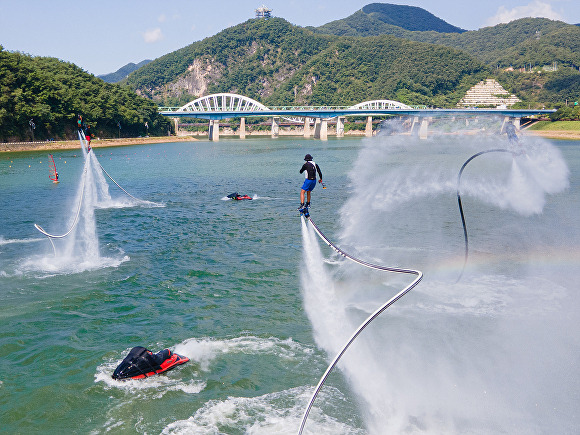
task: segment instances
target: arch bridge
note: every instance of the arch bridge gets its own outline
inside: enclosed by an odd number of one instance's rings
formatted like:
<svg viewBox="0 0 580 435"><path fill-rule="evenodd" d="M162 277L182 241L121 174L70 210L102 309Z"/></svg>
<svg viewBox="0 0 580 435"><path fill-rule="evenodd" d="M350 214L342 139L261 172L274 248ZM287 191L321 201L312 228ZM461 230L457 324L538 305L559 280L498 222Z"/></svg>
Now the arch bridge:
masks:
<svg viewBox="0 0 580 435"><path fill-rule="evenodd" d="M218 93L201 97L180 107L159 107L159 113L173 119L178 133L178 119L183 117L209 120L209 140L219 140L219 120L240 117L240 138L246 138L245 117L270 117L272 121L271 136L278 137L281 118L297 123L302 123L304 127L304 137L311 137L311 125L314 121L314 138L327 139L327 124L330 119L336 118L336 135L341 138L344 134L344 123L347 116L367 116L365 135L372 136L372 116L395 115L412 117L411 134L418 127L419 137L426 138L429 122L433 117L452 116L474 116L486 114L502 115L504 119L515 118L518 128L520 117L554 112L550 110L475 109L430 109L425 106L409 106L393 100L375 100L362 102L352 106L286 106L268 107L253 99L242 95L231 93Z"/></svg>

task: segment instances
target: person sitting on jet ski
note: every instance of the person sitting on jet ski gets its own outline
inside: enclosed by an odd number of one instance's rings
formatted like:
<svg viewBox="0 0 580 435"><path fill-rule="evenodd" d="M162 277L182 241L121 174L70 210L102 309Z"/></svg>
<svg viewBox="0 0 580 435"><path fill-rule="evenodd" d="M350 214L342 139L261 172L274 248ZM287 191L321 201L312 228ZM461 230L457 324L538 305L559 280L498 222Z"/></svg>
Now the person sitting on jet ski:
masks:
<svg viewBox="0 0 580 435"><path fill-rule="evenodd" d="M115 370L112 376L115 380L134 379L141 379L170 370L189 361L187 357L173 353L169 349L165 349L155 354L151 351L141 346L137 346L132 349Z"/></svg>
<svg viewBox="0 0 580 435"><path fill-rule="evenodd" d="M226 196L228 197L228 198L236 200L252 200L252 197L251 197L247 195L240 195L236 192Z"/></svg>

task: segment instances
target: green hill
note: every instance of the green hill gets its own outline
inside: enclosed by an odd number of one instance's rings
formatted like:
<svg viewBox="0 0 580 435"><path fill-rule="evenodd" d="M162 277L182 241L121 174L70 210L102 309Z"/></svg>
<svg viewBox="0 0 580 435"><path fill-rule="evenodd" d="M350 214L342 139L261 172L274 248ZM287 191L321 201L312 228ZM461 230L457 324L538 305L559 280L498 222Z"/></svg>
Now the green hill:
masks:
<svg viewBox="0 0 580 435"><path fill-rule="evenodd" d="M150 133L165 132L168 121L157 113L157 106L150 101L136 95L128 88L106 83L72 64L48 57L34 57L18 53L7 52L0 45L0 141L32 140L32 133L36 140L71 138L76 137L76 114L82 114L85 120L91 124L94 133L102 137L118 136L117 122L121 123L123 135L136 136L145 132L143 122L148 121ZM36 128L31 132L29 122L32 118Z"/></svg>
<svg viewBox="0 0 580 435"><path fill-rule="evenodd" d="M572 66L572 64L580 64L580 53L577 48L580 40L580 28L558 21L554 21L543 18L524 18L507 23L459 34L429 35L410 35L409 39L425 41L461 49L475 56L484 62L493 65L521 67L530 62L534 65L542 66L557 62ZM546 57L547 51L551 53Z"/></svg>
<svg viewBox="0 0 580 435"><path fill-rule="evenodd" d="M291 24L279 17L268 20L259 20L253 19L227 29L217 34L159 58L129 75L125 83L140 94L165 102L178 101L185 91L185 102L190 100L192 95L200 95L218 91L238 92L254 98L261 98L271 94L273 90L291 76L310 59L331 44L333 37L315 36L309 31Z"/></svg>
<svg viewBox="0 0 580 435"><path fill-rule="evenodd" d="M436 102L451 103L460 99L457 91L475 83L487 74L485 66L470 56L455 49L396 38L388 35L364 38L335 37L313 33L307 29L295 26L280 18L267 20L250 20L162 57L129 75L126 83L139 94L148 96L164 104L182 104L197 96L218 92L233 92L257 99L265 104L327 104L348 105L370 99L398 97L402 102L412 104L432 104Z"/></svg>
<svg viewBox="0 0 580 435"><path fill-rule="evenodd" d="M138 63L139 64L131 63L127 64L116 71L112 73L96 76L108 83L115 83L119 82L124 79L132 72L151 62L151 60L145 60Z"/></svg>
<svg viewBox="0 0 580 435"><path fill-rule="evenodd" d="M431 43L451 47L465 51L491 66L511 66L518 68L531 63L538 66L548 65L557 62L566 66L580 65L580 53L578 46L580 39L580 27L543 18L525 18L475 31L449 32L413 30L408 26L382 22L373 15L365 12L366 7L343 20L339 20L311 30L317 33L330 34L338 36L367 36L387 34L414 41Z"/></svg>
<svg viewBox="0 0 580 435"><path fill-rule="evenodd" d="M430 31L446 33L461 33L466 31L448 23L425 10L418 7L379 3L374 3L365 6L354 14L346 18L329 23L312 30L318 33L342 36L375 36L383 34L390 34L396 36L402 36L401 28L408 31Z"/></svg>
<svg viewBox="0 0 580 435"><path fill-rule="evenodd" d="M374 34L379 33L389 34L412 41L425 42L455 48L471 55L488 65L493 71L493 75L508 90L525 101L519 105L526 107L530 104L545 105L560 105L567 99L579 99L578 88L580 84L580 27L543 18L526 18L474 31L459 33L442 33L431 31L410 31L402 27L382 24L370 25L370 16L357 22L355 17L365 15L360 11L346 19L319 27L314 31L341 35L348 34L361 36L369 34L369 28L373 29ZM557 71L550 71L555 64Z"/></svg>

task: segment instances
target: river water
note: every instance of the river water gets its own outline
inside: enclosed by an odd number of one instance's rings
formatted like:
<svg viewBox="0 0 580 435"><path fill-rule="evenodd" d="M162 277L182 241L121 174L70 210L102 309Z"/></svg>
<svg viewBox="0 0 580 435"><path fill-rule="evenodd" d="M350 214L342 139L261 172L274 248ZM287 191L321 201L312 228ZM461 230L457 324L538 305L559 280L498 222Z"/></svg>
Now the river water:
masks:
<svg viewBox="0 0 580 435"><path fill-rule="evenodd" d="M579 425L580 279L580 145L576 142L524 137L522 154L490 152L473 159L464 170L460 186L469 238L469 255L464 269L464 236L457 204L458 170L469 157L481 151L500 148L521 152L500 136L480 134L434 135L426 141L404 136L318 140L295 138L202 141L95 149L87 155L81 149L53 152L61 183L50 183L46 153L0 154L0 425L6 433L203 433L252 434L296 433L313 389L331 359L354 330L376 308L410 282L410 277L363 268L333 253L297 215L302 159L309 152L322 168L327 189L314 189L311 216L326 235L344 250L371 263L422 270L425 277L419 285L371 324L350 348L317 397L304 433L350 434L415 433L575 433ZM189 357L192 361L160 376L138 381L112 381L112 371L134 345L157 351L167 347ZM254 197L251 201L229 201L226 196L234 191ZM51 243L33 225L55 235L70 234Z"/></svg>

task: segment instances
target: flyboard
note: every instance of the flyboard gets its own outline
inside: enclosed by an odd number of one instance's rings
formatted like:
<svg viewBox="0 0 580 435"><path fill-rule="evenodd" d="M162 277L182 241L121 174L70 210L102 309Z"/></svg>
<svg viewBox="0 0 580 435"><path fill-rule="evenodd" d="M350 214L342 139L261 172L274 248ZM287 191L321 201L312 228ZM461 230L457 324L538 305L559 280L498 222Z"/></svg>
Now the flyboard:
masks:
<svg viewBox="0 0 580 435"><path fill-rule="evenodd" d="M48 155L49 161L49 179L53 181L53 183L58 183L59 181L59 175L56 169L56 167L52 153Z"/></svg>
<svg viewBox="0 0 580 435"><path fill-rule="evenodd" d="M326 380L340 359L358 336L367 326L383 312L416 286L422 279L423 275L421 271L416 270L376 265L357 258L348 254L337 246L325 236L312 219L306 207L304 212L300 209L301 215L310 223L317 234L323 242L340 255L362 266L382 271L400 273L411 274L416 276L414 280L407 286L377 309L357 328L332 361L321 378L312 396L304 413L298 434L302 434L305 425L310 411L316 399Z"/></svg>

